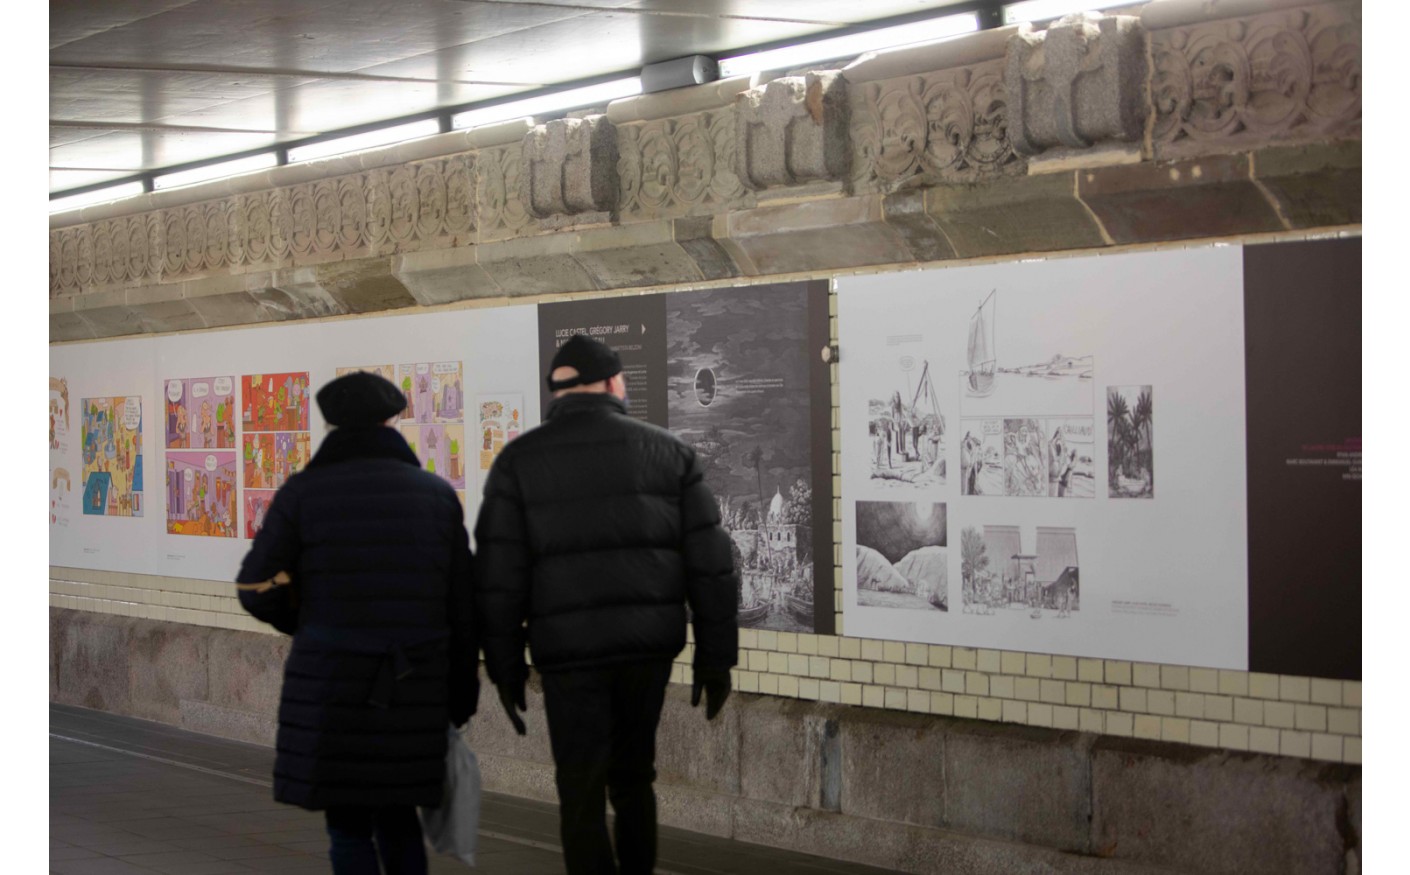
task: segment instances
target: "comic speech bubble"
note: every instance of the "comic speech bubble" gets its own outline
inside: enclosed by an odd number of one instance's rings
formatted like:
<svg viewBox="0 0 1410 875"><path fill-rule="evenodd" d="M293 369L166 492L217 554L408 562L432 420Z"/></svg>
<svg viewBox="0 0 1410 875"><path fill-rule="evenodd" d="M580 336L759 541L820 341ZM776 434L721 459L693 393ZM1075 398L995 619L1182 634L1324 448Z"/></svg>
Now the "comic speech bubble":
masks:
<svg viewBox="0 0 1410 875"><path fill-rule="evenodd" d="M909 372L914 369L916 361L914 356L908 355L904 355L899 358L898 362L900 369L904 372Z"/></svg>
<svg viewBox="0 0 1410 875"><path fill-rule="evenodd" d="M213 391L218 395L230 395L233 391L233 379L230 377L218 377L213 380Z"/></svg>
<svg viewBox="0 0 1410 875"><path fill-rule="evenodd" d="M167 384L167 396L170 402L175 403L179 402L183 395L183 385L181 380L170 380Z"/></svg>
<svg viewBox="0 0 1410 875"><path fill-rule="evenodd" d="M141 405L140 398L134 397L125 398L124 408L123 423L125 428L129 430L135 430L140 426L141 418Z"/></svg>
<svg viewBox="0 0 1410 875"><path fill-rule="evenodd" d="M440 362L433 365L433 372L437 374L454 374L460 371L460 362Z"/></svg>
<svg viewBox="0 0 1410 875"><path fill-rule="evenodd" d="M205 467L207 471L215 471L218 465L218 461L215 455L211 454L205 458Z"/></svg>
<svg viewBox="0 0 1410 875"><path fill-rule="evenodd" d="M197 399L207 397L210 393L211 389L209 383L203 382L192 383L191 392L193 399Z"/></svg>
<svg viewBox="0 0 1410 875"><path fill-rule="evenodd" d="M420 375L430 373L430 365L426 363L419 363L415 365L415 372Z"/></svg>
<svg viewBox="0 0 1410 875"><path fill-rule="evenodd" d="M1094 428L1091 420L1069 420L1061 423L1061 429L1063 436L1077 442L1090 442L1093 438Z"/></svg>

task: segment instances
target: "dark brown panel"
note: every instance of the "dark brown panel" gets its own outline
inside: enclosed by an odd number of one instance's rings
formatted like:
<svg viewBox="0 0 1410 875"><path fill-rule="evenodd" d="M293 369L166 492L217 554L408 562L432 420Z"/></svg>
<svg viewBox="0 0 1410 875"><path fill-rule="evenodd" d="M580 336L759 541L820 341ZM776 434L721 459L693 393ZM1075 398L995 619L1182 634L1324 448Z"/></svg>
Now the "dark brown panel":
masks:
<svg viewBox="0 0 1410 875"><path fill-rule="evenodd" d="M629 413L636 418L663 427L668 425L666 378L666 322L665 299L661 294L558 302L538 306L541 410L546 413L551 398L546 382L552 359L557 350L573 333L584 333L603 341L620 355L627 384Z"/></svg>
<svg viewBox="0 0 1410 875"><path fill-rule="evenodd" d="M1362 434L1361 241L1356 238L1246 247L1244 251L1249 527L1249 666L1251 671L1344 679L1361 678L1362 538L1361 438Z"/></svg>

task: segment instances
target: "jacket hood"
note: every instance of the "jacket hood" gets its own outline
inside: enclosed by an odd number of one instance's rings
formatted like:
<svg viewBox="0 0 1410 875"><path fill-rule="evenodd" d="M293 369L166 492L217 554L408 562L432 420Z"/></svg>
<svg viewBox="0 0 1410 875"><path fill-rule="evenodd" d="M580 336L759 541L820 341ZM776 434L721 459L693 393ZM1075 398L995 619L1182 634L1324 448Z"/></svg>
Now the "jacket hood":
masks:
<svg viewBox="0 0 1410 875"><path fill-rule="evenodd" d="M307 467L311 469L359 458L392 458L420 468L421 462L399 432L389 427L379 425L372 427L338 427L328 434Z"/></svg>

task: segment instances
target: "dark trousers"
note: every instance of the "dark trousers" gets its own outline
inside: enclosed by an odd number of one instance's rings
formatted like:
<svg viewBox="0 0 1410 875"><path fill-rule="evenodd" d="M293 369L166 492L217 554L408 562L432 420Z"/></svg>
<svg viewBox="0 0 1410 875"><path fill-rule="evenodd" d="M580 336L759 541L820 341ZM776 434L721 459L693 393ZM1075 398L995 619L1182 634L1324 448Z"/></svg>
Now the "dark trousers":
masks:
<svg viewBox="0 0 1410 875"><path fill-rule="evenodd" d="M330 857L335 875L426 875L428 869L421 827L415 808L409 805L394 806L350 806L330 807L325 812L327 828L331 841ZM378 856L383 868L379 870Z"/></svg>
<svg viewBox="0 0 1410 875"><path fill-rule="evenodd" d="M645 875L653 870L656 854L656 802L653 789L655 736L672 665L664 659L596 669L546 673L542 675L546 711L560 803L561 835L567 872L571 875ZM605 798L610 798L615 815L616 861L606 826Z"/></svg>

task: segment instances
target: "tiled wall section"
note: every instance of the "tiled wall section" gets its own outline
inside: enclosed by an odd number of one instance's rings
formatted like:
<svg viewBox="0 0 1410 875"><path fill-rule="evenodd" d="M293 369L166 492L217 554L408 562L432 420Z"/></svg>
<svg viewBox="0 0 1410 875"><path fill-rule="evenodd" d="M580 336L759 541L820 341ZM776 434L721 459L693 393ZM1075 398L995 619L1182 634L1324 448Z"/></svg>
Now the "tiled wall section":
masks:
<svg viewBox="0 0 1410 875"><path fill-rule="evenodd" d="M739 664L733 673L735 687L744 692L904 711L938 714L1356 764L1361 763L1361 683L1166 665L843 637L840 498L833 502L836 636L741 629ZM229 583L51 567L50 606L270 633L274 630L243 613ZM837 365L832 365L833 493L841 496ZM689 684L693 645L687 645L674 668L672 681ZM831 298L831 337L837 339L836 295Z"/></svg>
<svg viewBox="0 0 1410 875"><path fill-rule="evenodd" d="M734 671L734 684L740 691L871 707L999 721L1350 763L1361 763L1361 683L1265 674L773 631L741 630L739 667ZM273 629L242 613L231 584L72 569L53 569L67 579L51 579L50 605L57 607L269 633ZM674 682L689 683L692 646L688 644L673 672Z"/></svg>

